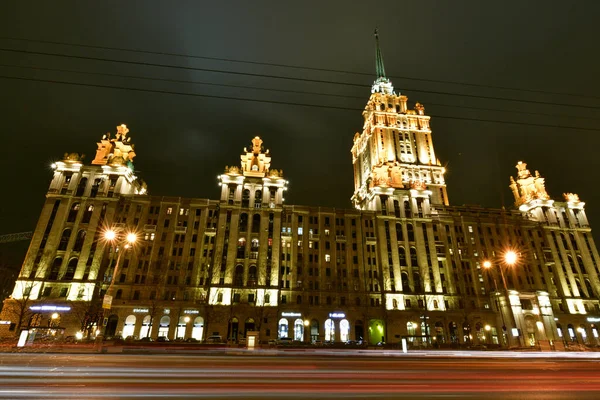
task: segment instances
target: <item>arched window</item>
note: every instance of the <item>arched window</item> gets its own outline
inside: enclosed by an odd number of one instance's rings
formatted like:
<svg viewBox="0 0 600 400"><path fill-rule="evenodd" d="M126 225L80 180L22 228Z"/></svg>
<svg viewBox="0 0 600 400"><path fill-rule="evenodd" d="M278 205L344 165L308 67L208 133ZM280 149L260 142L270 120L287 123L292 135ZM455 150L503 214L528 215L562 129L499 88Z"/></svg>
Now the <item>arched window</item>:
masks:
<svg viewBox="0 0 600 400"><path fill-rule="evenodd" d="M575 342L576 340L576 334L574 328L572 324L568 324L568 333L571 340L571 341Z"/></svg>
<svg viewBox="0 0 600 400"><path fill-rule="evenodd" d="M407 224L407 231L408 241L413 242L414 242L415 238L414 236L414 232L413 225L411 224Z"/></svg>
<svg viewBox="0 0 600 400"><path fill-rule="evenodd" d="M82 223L89 223L92 215L93 214L94 206L90 204L91 205L87 205L82 218Z"/></svg>
<svg viewBox="0 0 600 400"><path fill-rule="evenodd" d="M404 247L400 247L398 248L399 258L399 262L401 266L407 266L406 257L406 252Z"/></svg>
<svg viewBox="0 0 600 400"><path fill-rule="evenodd" d="M562 327L560 323L558 323L556 324L558 337L561 338L563 337L563 331Z"/></svg>
<svg viewBox="0 0 600 400"><path fill-rule="evenodd" d="M280 318L278 326L279 326L278 331L278 338L281 338L288 337L288 320L284 318Z"/></svg>
<svg viewBox="0 0 600 400"><path fill-rule="evenodd" d="M397 239L398 241L402 241L404 240L403 233L402 225L399 223L397 223L396 226L396 233Z"/></svg>
<svg viewBox="0 0 600 400"><path fill-rule="evenodd" d="M409 293L411 292L410 287L408 275L406 272L402 272L401 274L402 290L404 292Z"/></svg>
<svg viewBox="0 0 600 400"><path fill-rule="evenodd" d="M257 282L257 268L255 265L251 265L249 268L248 279L248 285L251 286L256 286Z"/></svg>
<svg viewBox="0 0 600 400"><path fill-rule="evenodd" d="M303 341L304 333L304 325L302 319L296 319L294 322L294 338L292 338L296 341Z"/></svg>
<svg viewBox="0 0 600 400"><path fill-rule="evenodd" d="M51 268L49 278L47 279L52 280L56 280L58 279L58 275L63 261L62 257L56 257L54 261Z"/></svg>
<svg viewBox="0 0 600 400"><path fill-rule="evenodd" d="M346 319L342 319L339 324L340 332L340 338L341 342L346 342L349 340L350 326L349 321Z"/></svg>
<svg viewBox="0 0 600 400"><path fill-rule="evenodd" d="M81 252L86 236L86 231L84 230L80 230L77 234L77 235L73 249L73 251L77 252Z"/></svg>
<svg viewBox="0 0 600 400"><path fill-rule="evenodd" d="M252 232L255 233L259 233L260 231L260 221L261 219L259 214L255 214L253 215L252 226Z"/></svg>
<svg viewBox="0 0 600 400"><path fill-rule="evenodd" d="M261 190L257 190L255 191L255 195L254 202L255 208L261 208L262 206L262 192Z"/></svg>
<svg viewBox="0 0 600 400"><path fill-rule="evenodd" d="M578 248L577 242L573 233L569 233L570 237L571 243L575 251L576 251L580 250Z"/></svg>
<svg viewBox="0 0 600 400"><path fill-rule="evenodd" d="M248 219L248 214L244 213L243 212L240 216L239 225L239 231L241 232L245 232L247 231Z"/></svg>
<svg viewBox="0 0 600 400"><path fill-rule="evenodd" d="M257 238L253 238L251 242L251 251L255 252L259 250L259 240Z"/></svg>
<svg viewBox="0 0 600 400"><path fill-rule="evenodd" d="M413 247L411 247L410 250L411 266L414 267L418 267L418 261L416 249Z"/></svg>
<svg viewBox="0 0 600 400"><path fill-rule="evenodd" d="M169 330L170 324L170 317L168 316L162 316L160 320L159 325L158 336L161 337L168 337Z"/></svg>
<svg viewBox="0 0 600 400"><path fill-rule="evenodd" d="M67 249L67 247L70 237L71 233L71 229L66 229L64 230L59 243L58 250L62 250L63 251Z"/></svg>
<svg viewBox="0 0 600 400"><path fill-rule="evenodd" d="M151 330L151 326L153 318L150 315L146 315L143 319L142 325L139 336L140 338L149 337Z"/></svg>
<svg viewBox="0 0 600 400"><path fill-rule="evenodd" d="M419 273L415 273L413 274L414 288L415 292L420 293L423 291L420 274Z"/></svg>
<svg viewBox="0 0 600 400"><path fill-rule="evenodd" d="M589 279L586 278L585 281L586 288L588 292L588 296L590 296L594 297L595 294L594 293L593 288L589 280Z"/></svg>
<svg viewBox="0 0 600 400"><path fill-rule="evenodd" d="M72 280L74 276L76 269L78 261L78 259L77 258L73 258L69 260L65 274L62 279L65 280Z"/></svg>
<svg viewBox="0 0 600 400"><path fill-rule="evenodd" d="M577 261L578 266L581 272L583 273L587 272L585 270L583 261L581 255L577 255L576 259Z"/></svg>
<svg viewBox="0 0 600 400"><path fill-rule="evenodd" d="M240 238L238 239L237 248L237 258L245 258L245 250L246 242L245 238Z"/></svg>
<svg viewBox="0 0 600 400"><path fill-rule="evenodd" d="M405 217L407 218L411 218L412 212L411 214L411 209L409 201L404 201L404 209Z"/></svg>
<svg viewBox="0 0 600 400"><path fill-rule="evenodd" d="M268 293L264 295L264 303L266 304L270 304L270 294Z"/></svg>
<svg viewBox="0 0 600 400"><path fill-rule="evenodd" d="M136 322L136 316L134 315L129 315L125 320L122 335L123 338L127 338L134 335L135 326Z"/></svg>
<svg viewBox="0 0 600 400"><path fill-rule="evenodd" d="M335 341L335 324L333 320L328 318L325 322L325 341L327 342L331 342Z"/></svg>
<svg viewBox="0 0 600 400"><path fill-rule="evenodd" d="M250 190L248 189L244 189L242 193L242 207L249 207L250 194Z"/></svg>
<svg viewBox="0 0 600 400"><path fill-rule="evenodd" d="M398 304L397 299L392 299L392 305L393 309L397 309L398 308Z"/></svg>
<svg viewBox="0 0 600 400"><path fill-rule="evenodd" d="M579 296L582 297L587 298L589 297L583 290L579 279L576 279L576 282L577 288L579 292Z"/></svg>
<svg viewBox="0 0 600 400"><path fill-rule="evenodd" d="M238 286L243 286L243 282L244 268L242 265L237 265L235 271L235 285Z"/></svg>
<svg viewBox="0 0 600 400"><path fill-rule="evenodd" d="M197 340L202 340L204 324L204 322L203 318L199 316L200 317L196 317L193 323L192 334L192 338L196 339Z"/></svg>
<svg viewBox="0 0 600 400"><path fill-rule="evenodd" d="M74 203L71 208L68 215L67 222L74 222L76 219L78 212L80 208L80 204L78 203Z"/></svg>

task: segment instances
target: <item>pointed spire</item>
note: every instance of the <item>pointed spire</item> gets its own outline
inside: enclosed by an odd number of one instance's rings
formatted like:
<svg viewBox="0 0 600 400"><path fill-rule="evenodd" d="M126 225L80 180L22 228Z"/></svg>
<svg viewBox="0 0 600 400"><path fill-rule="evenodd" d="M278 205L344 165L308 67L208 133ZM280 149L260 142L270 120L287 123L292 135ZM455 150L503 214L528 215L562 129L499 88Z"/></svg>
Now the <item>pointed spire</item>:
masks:
<svg viewBox="0 0 600 400"><path fill-rule="evenodd" d="M389 94L393 94L393 86L390 80L386 77L382 54L379 44L378 30L376 28L374 32L376 43L376 74L377 76L375 82L373 83L371 92L373 93L377 92Z"/></svg>
<svg viewBox="0 0 600 400"><path fill-rule="evenodd" d="M385 71L382 54L380 49L378 33L378 29L376 28L374 32L376 43L376 72L377 78L386 78Z"/></svg>

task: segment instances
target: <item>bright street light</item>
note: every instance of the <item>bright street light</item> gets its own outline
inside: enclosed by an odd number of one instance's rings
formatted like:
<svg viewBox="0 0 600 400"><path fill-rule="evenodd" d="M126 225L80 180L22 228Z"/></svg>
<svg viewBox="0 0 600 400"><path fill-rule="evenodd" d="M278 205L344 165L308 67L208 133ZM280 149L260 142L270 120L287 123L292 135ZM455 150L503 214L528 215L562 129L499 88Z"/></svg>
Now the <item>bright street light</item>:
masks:
<svg viewBox="0 0 600 400"><path fill-rule="evenodd" d="M135 233L131 232L127 234L126 239L129 244L134 244L137 240L137 235Z"/></svg>
<svg viewBox="0 0 600 400"><path fill-rule="evenodd" d="M508 250L504 255L504 259L506 263L510 266L516 264L518 257L516 252L512 250Z"/></svg>
<svg viewBox="0 0 600 400"><path fill-rule="evenodd" d="M108 241L113 241L116 237L116 233L114 230L110 229L104 232L104 238Z"/></svg>

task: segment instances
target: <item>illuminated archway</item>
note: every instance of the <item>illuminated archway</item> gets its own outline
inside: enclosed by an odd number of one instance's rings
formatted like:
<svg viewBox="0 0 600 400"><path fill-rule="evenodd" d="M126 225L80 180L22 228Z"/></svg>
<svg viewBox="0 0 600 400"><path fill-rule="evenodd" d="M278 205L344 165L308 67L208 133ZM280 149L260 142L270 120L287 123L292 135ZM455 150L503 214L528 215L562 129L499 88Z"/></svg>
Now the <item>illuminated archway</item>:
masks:
<svg viewBox="0 0 600 400"><path fill-rule="evenodd" d="M303 341L304 335L304 327L303 320L301 319L296 319L294 323L294 340L299 341Z"/></svg>
<svg viewBox="0 0 600 400"><path fill-rule="evenodd" d="M204 321L202 317L198 316L199 317L196 317L193 323L192 334L192 338L199 340L202 340L203 336Z"/></svg>
<svg viewBox="0 0 600 400"><path fill-rule="evenodd" d="M350 326L350 325L347 319L342 319L339 324L340 335L340 339L342 342L346 342L349 340Z"/></svg>
<svg viewBox="0 0 600 400"><path fill-rule="evenodd" d="M284 318L281 318L279 321L278 336L280 338L288 337L288 320Z"/></svg>
<svg viewBox="0 0 600 400"><path fill-rule="evenodd" d="M159 338L161 336L168 337L169 330L170 324L170 317L168 316L164 316L160 319L159 326L158 334Z"/></svg>
<svg viewBox="0 0 600 400"><path fill-rule="evenodd" d="M129 337L134 335L135 326L136 322L136 316L134 315L129 315L126 319L124 324L122 336L125 338Z"/></svg>
<svg viewBox="0 0 600 400"><path fill-rule="evenodd" d="M328 318L325 322L325 341L327 342L331 342L335 341L335 324L333 320Z"/></svg>
<svg viewBox="0 0 600 400"><path fill-rule="evenodd" d="M142 325L139 336L140 338L149 337L151 332L151 326L152 318L150 315L146 315L142 321Z"/></svg>

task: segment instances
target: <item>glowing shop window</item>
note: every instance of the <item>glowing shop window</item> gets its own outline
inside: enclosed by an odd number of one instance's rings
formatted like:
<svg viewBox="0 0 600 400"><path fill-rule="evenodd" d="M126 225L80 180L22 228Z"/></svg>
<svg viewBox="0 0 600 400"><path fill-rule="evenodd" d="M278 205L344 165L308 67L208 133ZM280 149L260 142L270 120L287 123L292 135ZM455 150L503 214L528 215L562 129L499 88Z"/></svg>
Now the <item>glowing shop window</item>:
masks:
<svg viewBox="0 0 600 400"><path fill-rule="evenodd" d="M340 341L345 342L349 340L350 325L348 321L349 320L344 319L340 321Z"/></svg>
<svg viewBox="0 0 600 400"><path fill-rule="evenodd" d="M303 320L300 319L296 319L294 323L294 340L299 341L303 341L304 329L304 327Z"/></svg>
<svg viewBox="0 0 600 400"><path fill-rule="evenodd" d="M279 321L278 337L281 338L288 337L288 320L284 318L281 318Z"/></svg>
<svg viewBox="0 0 600 400"><path fill-rule="evenodd" d="M335 339L335 324L333 320L328 318L325 322L325 341L334 341Z"/></svg>

